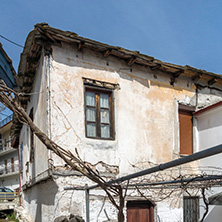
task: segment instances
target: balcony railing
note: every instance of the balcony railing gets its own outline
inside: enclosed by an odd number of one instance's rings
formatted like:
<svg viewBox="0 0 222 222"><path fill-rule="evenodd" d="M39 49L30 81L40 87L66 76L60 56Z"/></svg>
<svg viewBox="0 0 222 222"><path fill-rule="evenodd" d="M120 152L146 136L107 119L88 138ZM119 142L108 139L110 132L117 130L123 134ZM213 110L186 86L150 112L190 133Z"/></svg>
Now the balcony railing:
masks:
<svg viewBox="0 0 222 222"><path fill-rule="evenodd" d="M6 118L1 121L0 122L0 127L4 126L6 124L12 120L13 116L12 114L6 117Z"/></svg>
<svg viewBox="0 0 222 222"><path fill-rule="evenodd" d="M11 139L7 141L3 139L0 139L0 152L5 151L10 149L14 149L11 147L11 142L12 140Z"/></svg>
<svg viewBox="0 0 222 222"><path fill-rule="evenodd" d="M15 165L5 167L6 166L2 166L5 168L4 169L0 169L0 175L5 175L16 172L19 172L19 165L17 164L13 164Z"/></svg>

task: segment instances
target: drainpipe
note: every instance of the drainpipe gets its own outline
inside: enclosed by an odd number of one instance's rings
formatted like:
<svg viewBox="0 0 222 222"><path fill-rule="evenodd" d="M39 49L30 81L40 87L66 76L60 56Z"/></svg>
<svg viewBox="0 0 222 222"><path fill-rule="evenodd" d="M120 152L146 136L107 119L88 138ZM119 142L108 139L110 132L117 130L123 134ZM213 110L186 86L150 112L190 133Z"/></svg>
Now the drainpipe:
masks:
<svg viewBox="0 0 222 222"><path fill-rule="evenodd" d="M18 156L19 170L19 193L18 191L19 199L19 206L21 206L21 173L20 158L20 154L21 144L19 144L18 149Z"/></svg>
<svg viewBox="0 0 222 222"><path fill-rule="evenodd" d="M50 68L50 57L51 53L50 51L46 51L45 50L43 59L44 67L43 65L44 69L43 72L45 77L46 83L46 85L45 86L48 99L48 108L47 106L48 114L48 135L50 139L52 139L51 126L51 89ZM52 159L52 153L53 152L49 151L49 159ZM48 170L52 170L51 167L53 165L49 164L48 168L50 169Z"/></svg>
<svg viewBox="0 0 222 222"><path fill-rule="evenodd" d="M86 222L90 222L89 211L89 193L88 184L86 184L85 187L85 196L86 210Z"/></svg>

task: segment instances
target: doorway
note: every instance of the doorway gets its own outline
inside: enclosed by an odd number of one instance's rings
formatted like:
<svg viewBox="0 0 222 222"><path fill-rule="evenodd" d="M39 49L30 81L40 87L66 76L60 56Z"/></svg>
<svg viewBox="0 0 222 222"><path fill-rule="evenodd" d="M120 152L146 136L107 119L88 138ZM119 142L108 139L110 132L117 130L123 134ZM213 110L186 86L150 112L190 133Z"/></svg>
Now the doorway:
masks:
<svg viewBox="0 0 222 222"><path fill-rule="evenodd" d="M150 201L146 200L147 201L128 201L127 204L127 222L154 222L154 203L153 205Z"/></svg>

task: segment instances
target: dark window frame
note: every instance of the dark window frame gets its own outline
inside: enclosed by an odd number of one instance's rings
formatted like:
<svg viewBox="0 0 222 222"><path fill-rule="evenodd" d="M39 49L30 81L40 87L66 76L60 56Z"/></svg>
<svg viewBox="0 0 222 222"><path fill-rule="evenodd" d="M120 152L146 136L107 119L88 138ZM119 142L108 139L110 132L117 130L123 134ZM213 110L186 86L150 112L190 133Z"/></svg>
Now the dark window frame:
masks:
<svg viewBox="0 0 222 222"><path fill-rule="evenodd" d="M200 204L199 206L199 197L197 196L184 196L183 199L183 221L186 222L192 221L193 222L198 222L199 218L199 212L200 214L199 208ZM186 209L187 205L190 204L190 203L192 204L189 207L189 209ZM195 203L192 203L190 202L192 201ZM187 215L190 213L192 215Z"/></svg>
<svg viewBox="0 0 222 222"><path fill-rule="evenodd" d="M113 94L113 90L112 90L105 88L96 87L84 84L84 97L85 123L85 135L86 137L91 139L108 140L115 140L114 129L114 105ZM91 121L87 121L86 111L89 106L86 105L86 92L91 92L95 93L96 97L95 100L95 105L96 119L94 123L96 124L96 135L95 137L89 136L87 134L87 123L92 123ZM109 124L103 123L100 122L100 109L109 110ZM100 94L105 94L109 96L109 108L100 108ZM108 138L101 137L101 125L110 125L110 137Z"/></svg>

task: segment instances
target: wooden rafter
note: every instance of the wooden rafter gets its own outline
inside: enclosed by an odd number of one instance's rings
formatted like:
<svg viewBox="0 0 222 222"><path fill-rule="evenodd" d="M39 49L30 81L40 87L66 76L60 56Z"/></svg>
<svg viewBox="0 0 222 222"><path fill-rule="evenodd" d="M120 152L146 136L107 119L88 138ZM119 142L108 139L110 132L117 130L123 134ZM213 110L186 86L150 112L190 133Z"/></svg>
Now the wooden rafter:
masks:
<svg viewBox="0 0 222 222"><path fill-rule="evenodd" d="M161 64L157 64L156 66L152 66L149 68L153 71L157 69L161 68Z"/></svg>
<svg viewBox="0 0 222 222"><path fill-rule="evenodd" d="M174 86L175 80L185 71L181 70L179 71L178 71L172 74L170 83L173 87Z"/></svg>
<svg viewBox="0 0 222 222"><path fill-rule="evenodd" d="M137 58L134 56L132 56L128 61L128 65L133 65L133 64L136 60Z"/></svg>
<svg viewBox="0 0 222 222"><path fill-rule="evenodd" d="M78 45L78 50L82 50L82 49L84 46L85 42L81 41L80 41Z"/></svg>
<svg viewBox="0 0 222 222"><path fill-rule="evenodd" d="M216 83L217 81L217 79L213 78L212 79L208 81L208 85L212 85Z"/></svg>
<svg viewBox="0 0 222 222"><path fill-rule="evenodd" d="M103 55L105 58L109 56L111 54L112 50L113 49L109 49L105 51Z"/></svg>
<svg viewBox="0 0 222 222"><path fill-rule="evenodd" d="M202 76L202 74L196 74L196 75L192 77L192 81L197 82Z"/></svg>

